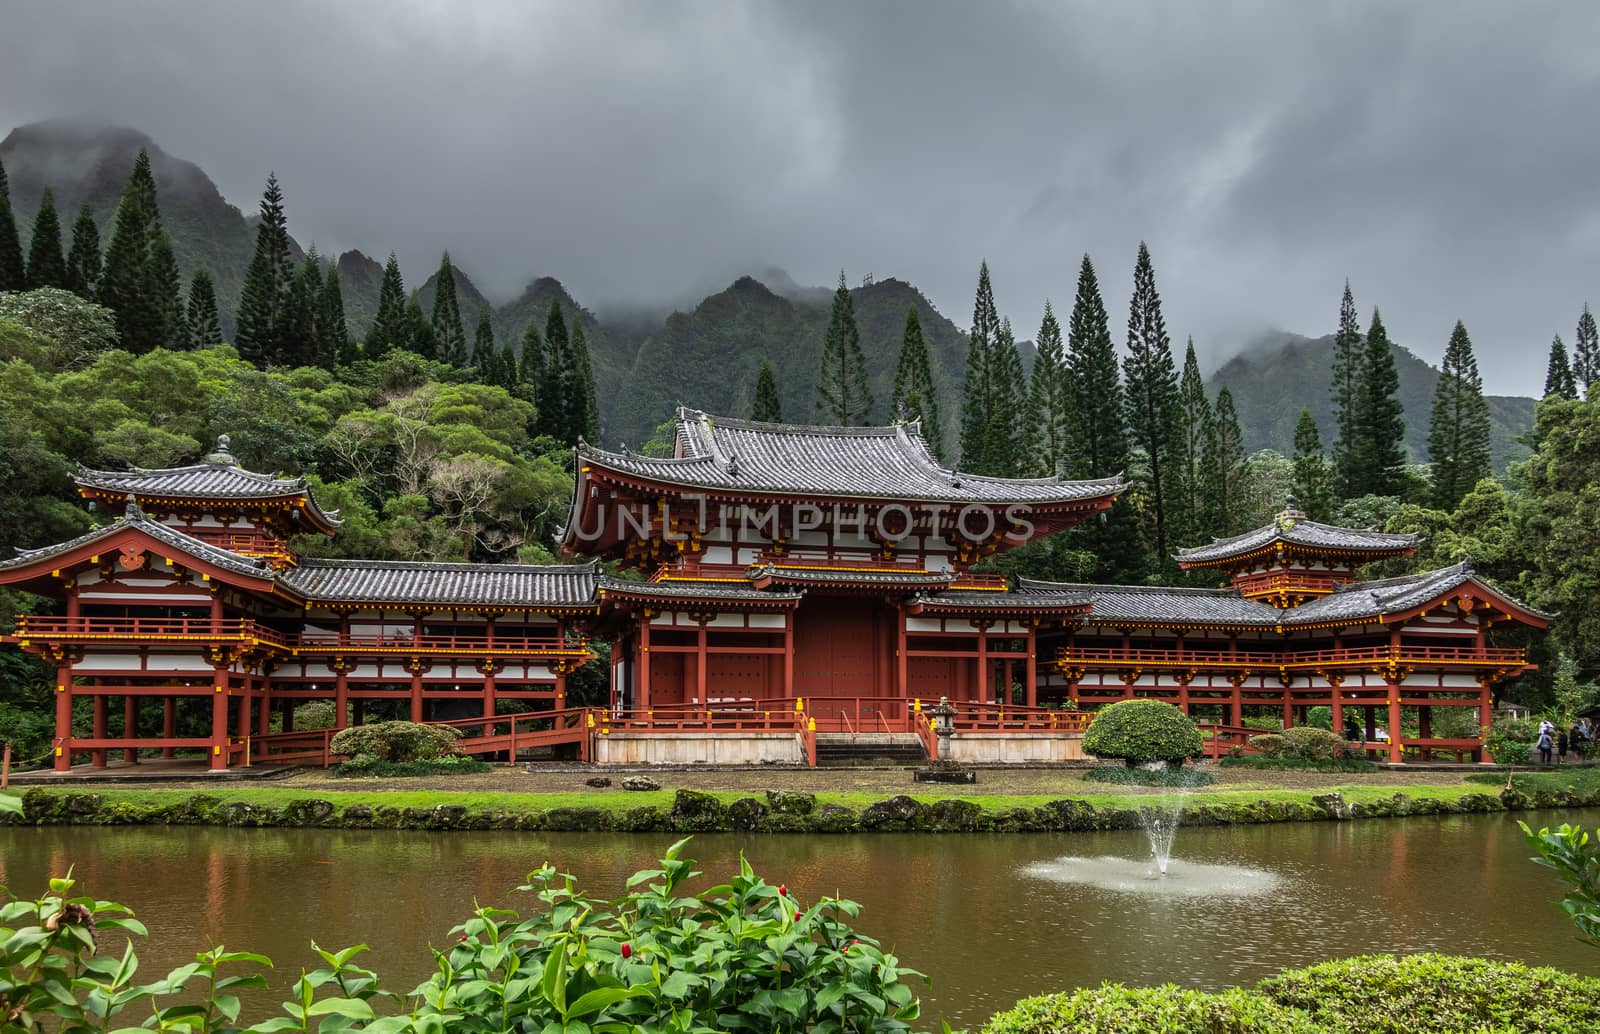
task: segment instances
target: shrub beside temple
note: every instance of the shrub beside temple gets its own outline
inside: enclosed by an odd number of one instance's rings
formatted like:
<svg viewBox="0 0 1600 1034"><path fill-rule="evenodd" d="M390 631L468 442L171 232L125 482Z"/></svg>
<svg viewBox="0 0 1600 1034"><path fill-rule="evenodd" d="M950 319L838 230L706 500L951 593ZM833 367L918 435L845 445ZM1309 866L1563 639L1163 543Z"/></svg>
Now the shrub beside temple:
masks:
<svg viewBox="0 0 1600 1034"><path fill-rule="evenodd" d="M1177 707L1160 701L1135 699L1112 704L1098 711L1083 740L1083 752L1105 759L1121 759L1131 766L1160 762L1175 766L1204 752L1204 740L1194 722Z"/></svg>

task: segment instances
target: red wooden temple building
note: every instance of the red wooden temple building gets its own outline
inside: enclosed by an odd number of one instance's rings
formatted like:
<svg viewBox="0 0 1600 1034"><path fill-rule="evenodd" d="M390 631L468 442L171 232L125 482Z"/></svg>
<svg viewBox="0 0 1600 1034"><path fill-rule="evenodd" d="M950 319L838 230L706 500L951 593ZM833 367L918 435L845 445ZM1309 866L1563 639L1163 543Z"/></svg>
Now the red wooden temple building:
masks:
<svg viewBox="0 0 1600 1034"><path fill-rule="evenodd" d="M1092 706L1130 697L1162 698L1227 729L1264 710L1293 725L1322 705L1393 760L1445 750L1478 752L1496 684L1529 670L1522 649L1495 641L1502 628L1544 628L1546 617L1492 589L1465 564L1404 578L1358 581L1360 565L1413 552L1414 537L1319 525L1290 506L1265 528L1179 553L1181 566L1224 571L1227 589L1160 588L1049 583L972 572L978 561L1098 515L1124 487L1120 480L1002 479L954 471L937 462L915 424L843 428L754 423L680 409L673 456L660 458L579 446L573 507L560 541L568 554L620 564L628 577L603 575L595 563L546 566L322 560L295 556L288 542L297 533L337 534L337 515L321 511L303 481L243 471L225 447L189 468L78 473L81 494L124 515L85 535L0 563L0 583L56 599L58 614L23 618L11 640L56 667L57 767L201 750L215 767L307 759L306 738L291 728L295 704L331 700L339 725L381 715L460 725L468 752L515 754L520 745L576 744L578 756L602 763L814 762L827 740L870 738L928 751L935 746L921 704L948 697L959 708L950 756L982 763L1072 759ZM586 712L565 706L566 675L591 659L593 640L611 641L611 706ZM1415 709L1418 728L1402 733L1402 708Z"/></svg>

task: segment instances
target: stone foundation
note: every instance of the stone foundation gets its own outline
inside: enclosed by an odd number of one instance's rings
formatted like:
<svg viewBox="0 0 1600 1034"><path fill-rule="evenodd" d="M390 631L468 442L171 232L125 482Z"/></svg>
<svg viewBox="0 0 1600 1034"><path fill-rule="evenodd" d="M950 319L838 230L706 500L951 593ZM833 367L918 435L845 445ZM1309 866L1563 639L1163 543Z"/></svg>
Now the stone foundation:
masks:
<svg viewBox="0 0 1600 1034"><path fill-rule="evenodd" d="M959 764L1003 764L1054 763L1083 760L1082 733L1056 733L956 732L948 738L948 755L940 758Z"/></svg>
<svg viewBox="0 0 1600 1034"><path fill-rule="evenodd" d="M594 763L602 765L675 766L701 764L716 765L804 764L806 760L799 736L792 732L718 732L714 733L674 732L653 733L613 731L595 738Z"/></svg>

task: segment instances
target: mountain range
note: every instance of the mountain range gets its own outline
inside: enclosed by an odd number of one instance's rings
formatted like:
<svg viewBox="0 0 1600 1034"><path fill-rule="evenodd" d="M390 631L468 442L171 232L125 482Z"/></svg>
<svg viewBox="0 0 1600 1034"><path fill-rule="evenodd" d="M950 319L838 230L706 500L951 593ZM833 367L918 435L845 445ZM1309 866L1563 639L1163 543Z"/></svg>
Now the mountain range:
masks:
<svg viewBox="0 0 1600 1034"><path fill-rule="evenodd" d="M648 305L589 311L551 275L532 280L516 298L498 303L486 298L458 263L454 280L469 341L482 304L489 306L497 339L518 343L530 319L542 328L552 300L584 321L607 444L642 445L679 402L714 412L747 413L763 358L773 365L786 419L810 420L812 388L833 293L828 287L801 285L776 267L758 269L679 312ZM254 239L254 219L226 200L200 166L169 154L138 130L48 122L16 128L0 144L19 230L25 246L43 189L52 188L63 224L69 227L80 205L88 204L106 241L123 184L141 147L150 153L163 218L184 276L204 265L214 277L225 330L230 333ZM1289 451L1300 408L1309 408L1330 445L1334 432L1329 395L1331 339L1276 332L1246 343L1208 379L1213 392L1225 384L1234 395L1248 448ZM878 419L884 419L907 308L917 310L939 387L948 454L954 452L967 335L912 284L888 277L851 288ZM1395 352L1407 422L1406 444L1414 460L1426 457L1426 433L1438 370L1398 344ZM338 265L350 331L362 336L375 314L383 263L358 249L324 258ZM1490 396L1496 468L1528 454L1517 438L1531 428L1534 399ZM413 270L406 282L430 308L435 287L433 271Z"/></svg>

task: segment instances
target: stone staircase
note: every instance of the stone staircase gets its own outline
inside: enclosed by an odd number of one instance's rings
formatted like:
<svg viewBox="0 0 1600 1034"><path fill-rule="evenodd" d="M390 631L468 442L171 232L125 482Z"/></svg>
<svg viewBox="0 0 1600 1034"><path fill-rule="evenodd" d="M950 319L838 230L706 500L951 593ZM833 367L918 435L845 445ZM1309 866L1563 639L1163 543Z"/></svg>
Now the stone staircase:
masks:
<svg viewBox="0 0 1600 1034"><path fill-rule="evenodd" d="M915 733L864 733L854 736L847 733L817 733L816 739L817 766L843 767L891 765L896 766L921 765L927 763L927 755L920 738Z"/></svg>

